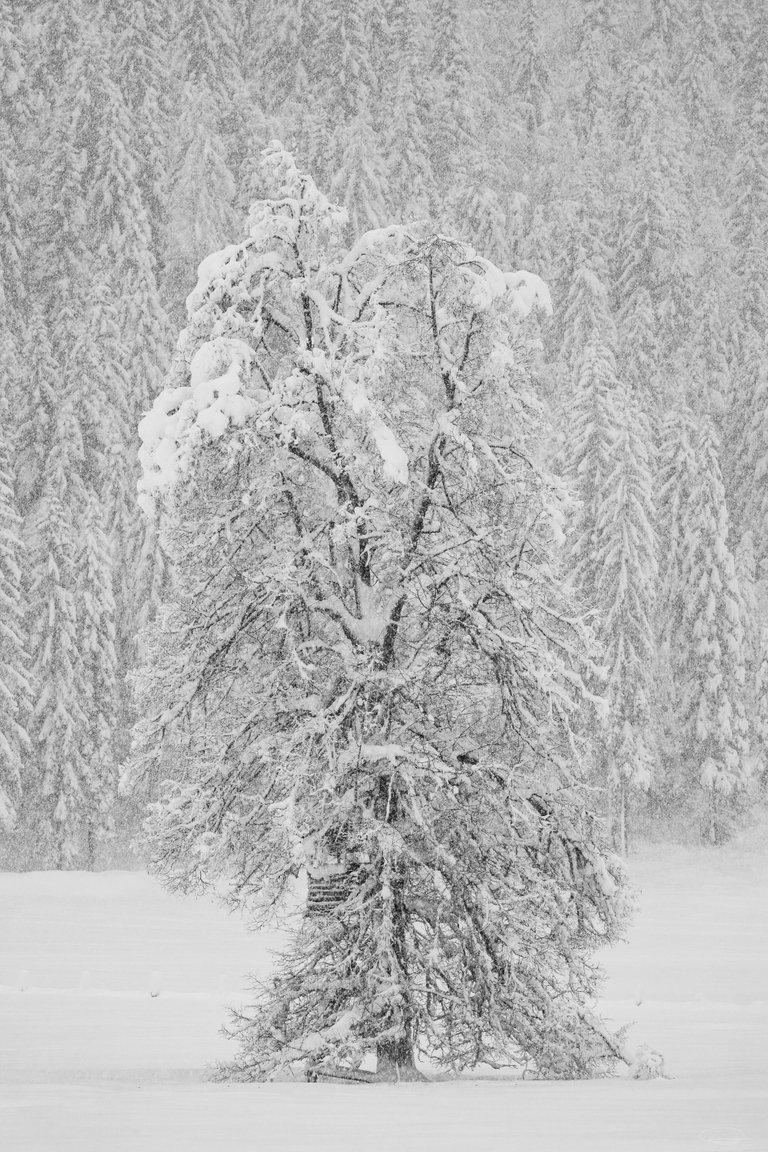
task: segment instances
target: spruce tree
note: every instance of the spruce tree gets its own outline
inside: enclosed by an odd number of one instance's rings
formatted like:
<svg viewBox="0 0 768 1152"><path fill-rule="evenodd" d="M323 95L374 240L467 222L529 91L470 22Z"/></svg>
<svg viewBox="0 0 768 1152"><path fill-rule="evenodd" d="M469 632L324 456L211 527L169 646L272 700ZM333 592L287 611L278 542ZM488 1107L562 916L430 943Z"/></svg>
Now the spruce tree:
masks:
<svg viewBox="0 0 768 1152"><path fill-rule="evenodd" d="M232 237L236 219L233 203L235 196L234 178L228 163L226 145L219 131L215 106L205 85L195 80L186 80L182 90L182 112L177 129L177 137L169 191L169 243L164 286L165 299L169 301L169 314L178 320L183 314L183 301L190 289L191 271L207 252L222 245Z"/></svg>
<svg viewBox="0 0 768 1152"><path fill-rule="evenodd" d="M250 101L263 107L266 119L273 127L272 135L289 142L296 155L315 170L327 163L328 140L336 117L327 113L325 95L319 86L324 64L320 33L325 7L306 3L302 0L266 0L260 7L258 31L252 43L253 62L250 69Z"/></svg>
<svg viewBox="0 0 768 1152"><path fill-rule="evenodd" d="M623 377L643 398L644 409L649 412L660 405L672 351L685 341L691 289L689 258L689 223L682 194L681 174L673 164L659 165L655 159L660 150L676 152L676 129L670 91L654 58L652 63L638 62L632 70L624 99L619 129L629 156L620 183L624 207L617 221L614 300L620 333L619 366Z"/></svg>
<svg viewBox="0 0 768 1152"><path fill-rule="evenodd" d="M137 465L133 430L141 414L148 409L159 389L167 359L168 321L160 300L152 248L152 232L139 181L139 172L132 150L134 142L129 112L120 90L109 75L109 57L100 41L89 34L85 39L88 68L83 81L88 95L89 116L82 133L91 144L84 191L86 216L96 256L84 310L89 319L85 342L90 344L91 375L83 373L83 403L93 410L88 424L103 442L101 462L88 468L91 483L105 510L107 528L113 535L118 562L116 592L121 628L119 637L123 666L129 665L138 614L136 568L141 553L144 528L137 515L135 492ZM139 588L146 578L139 576Z"/></svg>
<svg viewBox="0 0 768 1152"><path fill-rule="evenodd" d="M631 796L648 790L656 770L657 753L653 711L656 652L654 633L657 567L657 551L651 470L653 457L649 424L631 390L618 385L609 396L614 437L608 453L607 484L596 521L603 563L595 589L598 617L598 631L608 662L607 702L608 714L602 744L610 767L606 774L611 792L614 842L625 855L628 851Z"/></svg>
<svg viewBox="0 0 768 1152"><path fill-rule="evenodd" d="M762 697L765 690L764 678L766 630L762 622L765 617L765 585L758 578L758 567L756 562L753 533L747 530L743 535L734 551L735 574L743 611L745 666L745 703L749 728L750 764L750 775L758 779L764 778L768 761L767 731L765 723L767 703Z"/></svg>
<svg viewBox="0 0 768 1152"><path fill-rule="evenodd" d="M236 23L235 12L229 0L218 0L214 6L203 0L177 0L174 30L178 73L184 80L191 81L206 91L214 116L219 118L216 127L224 136L233 129L234 100L242 91L242 56Z"/></svg>
<svg viewBox="0 0 768 1152"><path fill-rule="evenodd" d="M391 115L384 127L384 141L387 175L387 196L389 210L404 221L425 218L431 215L435 206L436 191L426 126L427 116L422 80L426 57L426 48L423 42L425 28L421 26L412 0L396 0L389 13L393 61L390 76L389 98L391 103Z"/></svg>
<svg viewBox="0 0 768 1152"><path fill-rule="evenodd" d="M684 7L680 0L651 0L651 22L646 34L654 37L660 50L660 57L666 67L671 67L673 48L680 34L684 18Z"/></svg>
<svg viewBox="0 0 768 1152"><path fill-rule="evenodd" d="M577 29L574 59L578 62L579 74L578 95L573 114L581 139L586 142L594 135L604 133L611 117L612 105L615 95L612 85L617 52L618 29L615 17L615 6L608 0L584 0L581 10L582 17Z"/></svg>
<svg viewBox="0 0 768 1152"><path fill-rule="evenodd" d="M684 572L693 566L692 552L693 542L688 531L689 514L698 473L696 420L688 405L679 399L669 405L662 423L659 448L656 503L659 515L660 559L659 572L660 584L659 627L658 634L659 642L675 649L685 647L685 639L682 633L684 605Z"/></svg>
<svg viewBox="0 0 768 1152"><path fill-rule="evenodd" d="M661 423L655 493L659 546L659 575L656 622L657 666L656 714L658 718L660 771L652 784L651 800L662 813L689 803L686 769L683 761L680 719L683 709L684 686L680 666L680 654L685 653L690 640L684 620L686 589L683 572L692 569L694 543L688 528L692 495L697 482L697 429L695 416L680 397L668 404Z"/></svg>
<svg viewBox="0 0 768 1152"><path fill-rule="evenodd" d="M79 479L82 443L71 395L60 399L42 494L25 524L30 562L27 598L33 703L30 736L32 745L23 813L25 830L36 840L37 852L51 867L70 868L83 856L83 830L92 810L94 783L87 757L84 735L88 727L87 698L82 655L78 643L76 561L75 552L77 532L73 508L81 506L83 495Z"/></svg>
<svg viewBox="0 0 768 1152"><path fill-rule="evenodd" d="M766 517L768 513L768 489L764 468L768 431L765 420L767 311L768 307L768 215L768 68L764 55L768 45L768 19L762 11L755 12L751 21L738 99L740 112L730 222L738 300L738 311L732 360L733 394L727 427L726 460L729 494L737 531L754 530L758 559L766 557Z"/></svg>
<svg viewBox="0 0 768 1152"><path fill-rule="evenodd" d="M596 326L575 363L575 391L568 418L564 449L568 474L580 503L571 538L570 552L576 586L595 620L595 630L605 668L605 681L594 684L605 700L606 714L596 739L596 781L606 792L614 844L624 854L628 853L631 794L647 790L654 775L656 752L653 730L653 681L655 650L653 628L657 567L649 428L634 396L617 378L614 356Z"/></svg>
<svg viewBox="0 0 768 1152"><path fill-rule="evenodd" d="M689 787L701 786L707 799L706 835L713 844L728 836L730 810L748 783L751 770L745 702L745 647L743 605L728 540L728 515L719 464L719 446L711 419L705 416L701 423L697 446L698 473L690 498L688 529L693 540L682 570L683 593L682 622L687 643L676 646L677 672L682 688L680 721L682 728Z"/></svg>
<svg viewBox="0 0 768 1152"><path fill-rule="evenodd" d="M117 0L103 0L112 31L111 50L116 80L129 113L131 134L129 151L136 165L136 178L152 238L148 251L161 268L166 244L168 183L169 179L169 148L179 83L168 67L170 44L169 14L167 7L158 0L138 0L128 8Z"/></svg>
<svg viewBox="0 0 768 1152"><path fill-rule="evenodd" d="M691 131L689 147L694 149L700 162L708 169L710 164L705 150L714 148L727 123L726 109L725 68L733 62L724 40L722 25L722 14L707 0L695 0L690 9L686 34L683 40L684 54L677 84Z"/></svg>
<svg viewBox="0 0 768 1152"><path fill-rule="evenodd" d="M32 303L21 349L22 360L25 365L24 386L18 390L20 399L16 438L16 488L20 511L25 518L41 496L45 480L46 463L50 450L56 418L58 369L52 353L47 326L40 308Z"/></svg>
<svg viewBox="0 0 768 1152"><path fill-rule="evenodd" d="M139 212L134 165L128 150L129 124L121 94L109 75L110 59L103 40L76 4L65 6L73 24L63 45L47 40L44 56L60 76L60 87L51 93L50 113L42 129L51 161L46 173L50 198L31 223L31 264L36 290L27 360L31 367L28 395L22 401L19 434L19 490L29 561L25 582L28 598L25 624L30 638L33 702L28 795L21 811L25 828L36 836L41 859L65 868L81 860L92 866L95 842L108 828L113 759L104 755L104 729L114 733L121 725L113 693L94 684L85 662L100 642L103 660L108 664L118 612L112 586L105 592L96 561L80 552L80 542L94 540L86 510L98 502L117 534L123 534L126 487L132 480L128 454L135 414L128 411L129 382L123 366L127 358L117 320L120 309L116 272L122 273L120 288L129 286L130 233ZM130 622L123 597L121 619ZM98 619L99 630L83 622ZM49 37L58 25L51 18Z"/></svg>
<svg viewBox="0 0 768 1152"><path fill-rule="evenodd" d="M513 89L519 105L519 116L527 136L530 150L529 161L533 159L537 150L541 147L541 135L546 132L551 115L551 72L543 42L541 27L541 4L531 3L526 5L520 24L518 46L515 63L515 75Z"/></svg>
<svg viewBox="0 0 768 1152"><path fill-rule="evenodd" d="M766 275L768 268L768 220L765 213L768 202L768 138L765 133L768 122L768 17L763 10L755 10L749 32L749 42L741 74L741 84L738 94L739 120L732 195L731 227L741 291L741 328L753 329L762 339L768 330Z"/></svg>
<svg viewBox="0 0 768 1152"><path fill-rule="evenodd" d="M335 199L347 212L349 233L353 236L382 225L386 219L383 161L379 146L379 139L373 125L369 99L363 94L355 113L337 133L335 143L337 162L337 170L331 181L331 189Z"/></svg>
<svg viewBox="0 0 768 1152"><path fill-rule="evenodd" d="M383 224L387 218L384 187L385 171L381 111L373 97L384 77L378 73L375 48L378 37L387 37L383 8L378 0L327 0L318 13L319 92L325 109L327 137L325 162L318 167L336 199L348 211L348 235L353 238L365 230Z"/></svg>
<svg viewBox="0 0 768 1152"><path fill-rule="evenodd" d="M26 756L29 744L27 730L30 695L28 676L28 664L23 625L22 573L23 567L22 521L17 508L12 461L13 442L11 432L10 405L7 398L10 391L9 376L18 367L12 362L7 340L0 339L0 832L7 831L14 826L22 799Z"/></svg>
<svg viewBox="0 0 768 1152"><path fill-rule="evenodd" d="M92 790L82 816L83 854L89 867L93 865L98 841L112 829L112 810L117 773L118 689L113 559L113 549L103 523L103 513L95 494L89 492L79 525L79 546L75 561L78 591L77 647L82 666L83 687L87 706L87 729L80 734Z"/></svg>
<svg viewBox="0 0 768 1152"><path fill-rule="evenodd" d="M466 192L469 175L464 166L464 159L473 139L472 78L469 53L462 17L462 7L457 0L436 0L433 13L432 50L428 76L431 90L429 136L432 143L432 167L437 180L444 213L454 227L457 221L457 204Z"/></svg>
<svg viewBox="0 0 768 1152"><path fill-rule="evenodd" d="M25 232L19 200L19 178L17 170L18 150L7 123L0 117L0 331L11 331L17 338L20 334L20 312L24 295L24 278L23 274L24 252L23 238Z"/></svg>

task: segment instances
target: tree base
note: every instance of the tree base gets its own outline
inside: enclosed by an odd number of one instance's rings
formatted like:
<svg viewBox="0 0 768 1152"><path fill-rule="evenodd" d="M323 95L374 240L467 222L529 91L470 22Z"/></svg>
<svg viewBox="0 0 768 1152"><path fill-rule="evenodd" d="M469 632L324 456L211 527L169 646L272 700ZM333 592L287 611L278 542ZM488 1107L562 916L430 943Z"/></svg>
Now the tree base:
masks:
<svg viewBox="0 0 768 1152"><path fill-rule="evenodd" d="M374 1075L374 1082L380 1082L394 1083L403 1082L427 1082L427 1077L412 1064L410 1065L399 1065L378 1070Z"/></svg>
<svg viewBox="0 0 768 1152"><path fill-rule="evenodd" d="M378 1046L376 1080L388 1082L424 1081L425 1077L415 1068L411 1043L405 1037L394 1041L389 1041Z"/></svg>

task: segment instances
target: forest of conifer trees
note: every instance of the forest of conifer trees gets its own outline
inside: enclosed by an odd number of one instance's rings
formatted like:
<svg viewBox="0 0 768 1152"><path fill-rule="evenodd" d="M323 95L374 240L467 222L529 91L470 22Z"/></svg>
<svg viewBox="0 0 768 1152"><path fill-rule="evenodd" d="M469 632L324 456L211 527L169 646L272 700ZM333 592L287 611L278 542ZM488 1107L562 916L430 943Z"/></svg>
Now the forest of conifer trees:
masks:
<svg viewBox="0 0 768 1152"><path fill-rule="evenodd" d="M173 580L161 531L137 508L138 423L162 387L200 260L241 236L250 203L264 194L262 150L277 139L347 216L348 241L379 225L428 219L505 268L529 268L550 286L554 316L542 322L534 379L549 418L548 457L567 501L563 564L595 639L592 692L605 699L604 718L592 736L592 781L604 791L615 844L626 853L635 834L722 842L764 801L768 760L768 348L768 11L760 0L288 0L36 0L0 0L0 861L4 867L91 867L124 854L155 783L120 787L137 718L133 684L149 625Z"/></svg>

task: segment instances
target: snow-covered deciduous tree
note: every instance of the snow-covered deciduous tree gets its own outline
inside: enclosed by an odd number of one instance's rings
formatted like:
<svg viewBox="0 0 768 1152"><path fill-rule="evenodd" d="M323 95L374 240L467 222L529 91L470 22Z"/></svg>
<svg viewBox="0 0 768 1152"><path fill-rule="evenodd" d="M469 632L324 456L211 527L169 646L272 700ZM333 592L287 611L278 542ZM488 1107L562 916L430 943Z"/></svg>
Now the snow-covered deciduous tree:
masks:
<svg viewBox="0 0 768 1152"><path fill-rule="evenodd" d="M184 890L227 877L233 904L246 904L258 924L291 901L298 875L309 874L309 907L255 1008L235 1020L241 1053L226 1075L262 1079L291 1064L357 1066L374 1053L381 1077L414 1077L418 1055L456 1069L484 1062L527 1067L544 1076L579 1077L599 1073L621 1056L621 1043L593 1016L594 949L617 937L624 914L620 864L607 850L583 789L573 719L592 706L583 681L586 639L561 587L551 548L562 518L554 487L541 466L542 411L530 381L531 343L524 319L535 307L549 308L547 287L532 273L503 273L464 244L418 227L393 226L369 232L346 250L343 218L277 144L264 155L278 186L277 196L253 206L248 238L203 261L167 387L141 425L144 506L162 502L178 587L147 635L134 768L171 776L146 825L150 864L169 884Z"/></svg>

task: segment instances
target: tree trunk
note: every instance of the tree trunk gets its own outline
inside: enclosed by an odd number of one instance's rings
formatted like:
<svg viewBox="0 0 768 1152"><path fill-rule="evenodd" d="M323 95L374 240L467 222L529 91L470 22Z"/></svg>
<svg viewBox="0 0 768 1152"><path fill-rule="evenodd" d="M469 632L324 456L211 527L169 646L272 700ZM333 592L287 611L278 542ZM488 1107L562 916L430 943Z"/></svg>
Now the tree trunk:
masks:
<svg viewBox="0 0 768 1152"><path fill-rule="evenodd" d="M623 777L620 783L619 802L619 852L624 859L628 856L628 814L627 809L628 805L627 786L626 781Z"/></svg>
<svg viewBox="0 0 768 1152"><path fill-rule="evenodd" d="M709 836L710 842L713 846L717 846L720 842L720 834L717 807L717 794L713 785L710 791L709 816Z"/></svg>
<svg viewBox="0 0 768 1152"><path fill-rule="evenodd" d="M379 1041L376 1048L377 1062L377 1079L392 1081L415 1080L424 1079L415 1066L413 1050L412 1028L413 1020L406 988L403 1006L399 1012L403 1034L395 1038ZM392 895L392 931L391 946L403 979L407 980L408 963L406 931L407 918L404 895L405 881L402 861L398 861L395 873L389 879ZM379 818L389 823L395 823L399 813L399 797L396 789L391 787L390 777L379 777L376 813Z"/></svg>
<svg viewBox="0 0 768 1152"><path fill-rule="evenodd" d="M610 791L609 809L610 815L609 824L612 843L615 850L625 859L628 855L628 790L626 781L623 777Z"/></svg>
<svg viewBox="0 0 768 1152"><path fill-rule="evenodd" d="M86 833L86 855L85 866L87 871L93 871L95 866L96 852L96 838L94 826L89 823Z"/></svg>
<svg viewBox="0 0 768 1152"><path fill-rule="evenodd" d="M376 1078L387 1081L405 1081L420 1080L425 1079L415 1066L411 1039L407 1035L398 1038L379 1042L377 1046L377 1069Z"/></svg>

